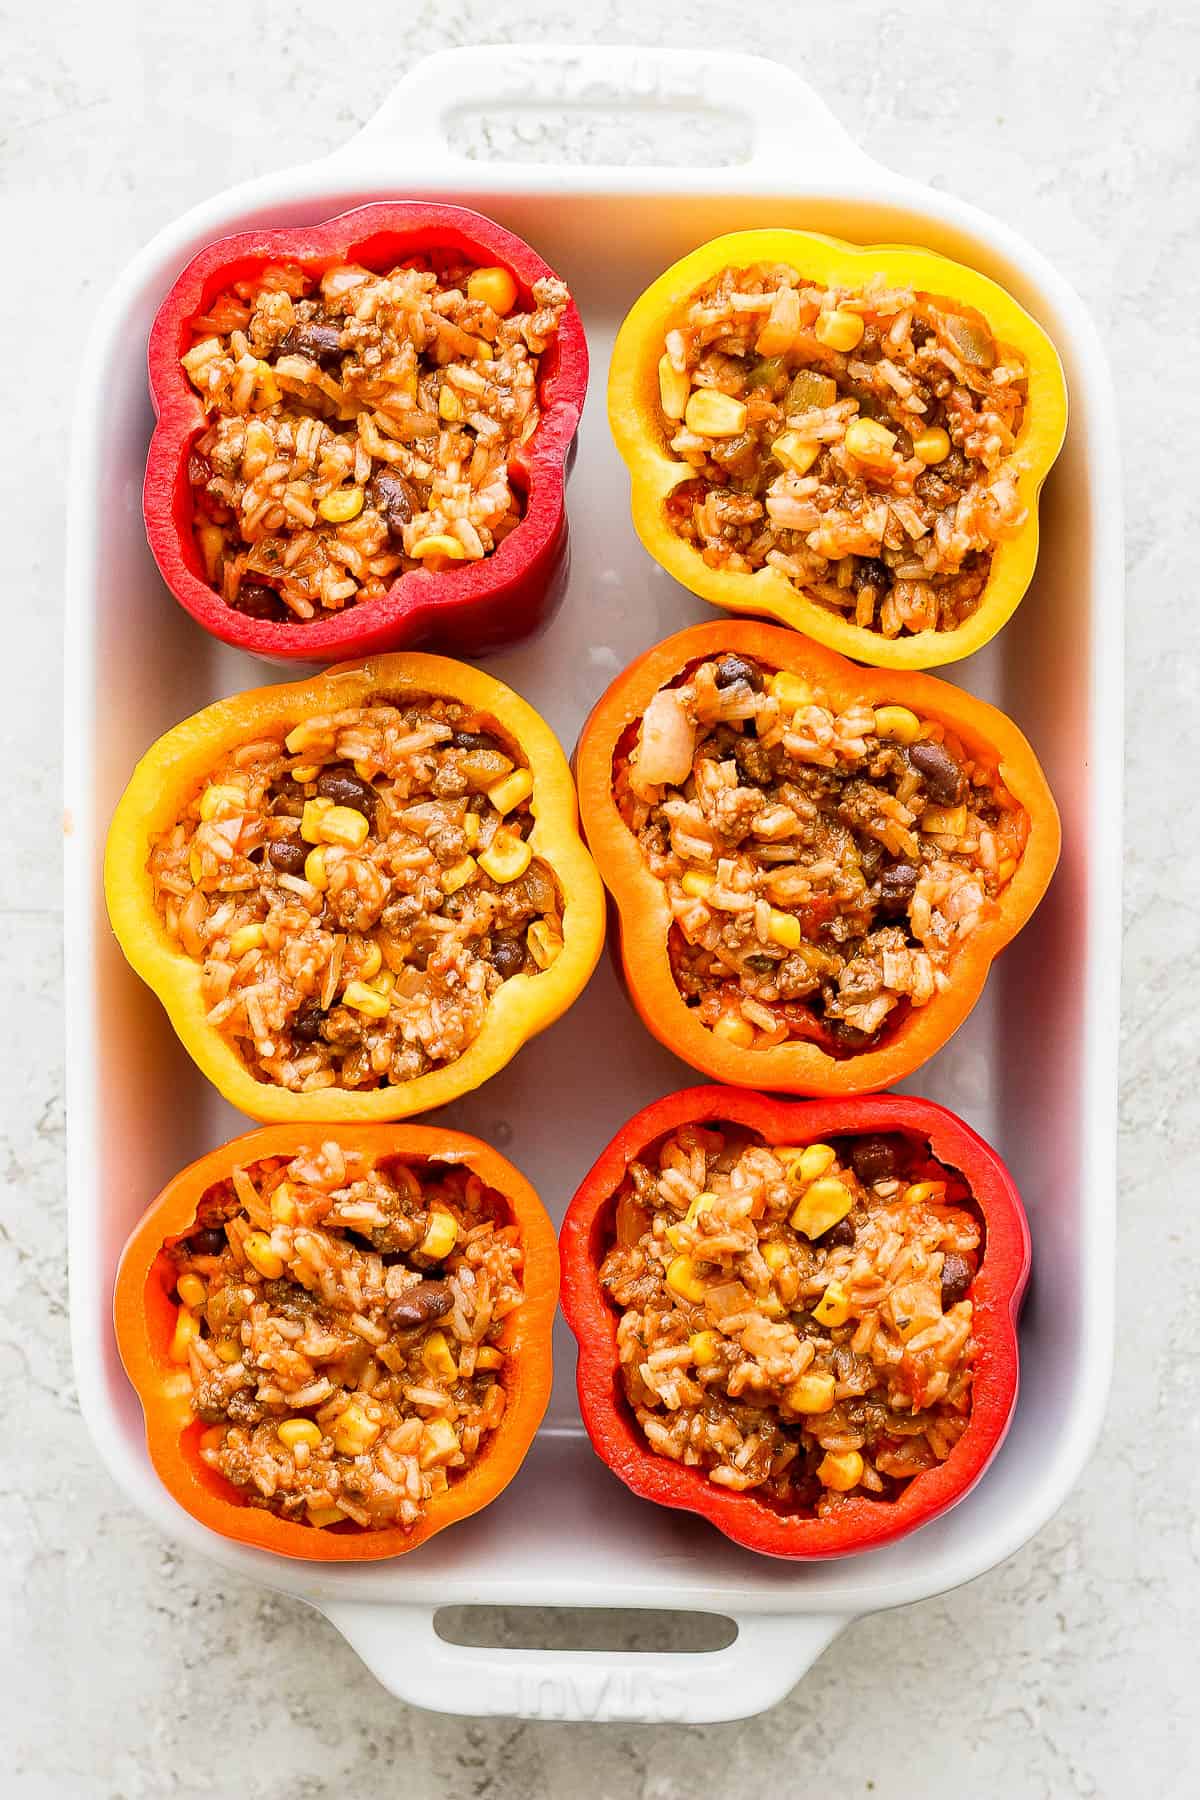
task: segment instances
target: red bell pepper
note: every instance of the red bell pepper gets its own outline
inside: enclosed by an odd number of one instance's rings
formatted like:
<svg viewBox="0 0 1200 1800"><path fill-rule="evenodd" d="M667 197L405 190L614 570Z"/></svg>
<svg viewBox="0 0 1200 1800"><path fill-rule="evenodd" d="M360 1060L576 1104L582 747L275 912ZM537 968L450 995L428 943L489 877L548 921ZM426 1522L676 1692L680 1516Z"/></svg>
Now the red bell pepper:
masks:
<svg viewBox="0 0 1200 1800"><path fill-rule="evenodd" d="M703 1085L667 1096L639 1112L613 1139L584 1180L568 1208L560 1236L563 1312L578 1343L577 1384L582 1418L596 1453L634 1493L659 1504L700 1514L740 1546L788 1559L834 1558L881 1546L922 1526L960 1501L981 1477L1006 1435L1015 1408L1019 1372L1016 1321L1029 1274L1030 1240L1024 1209L1013 1180L996 1153L954 1114L927 1100L895 1094L789 1102L738 1089ZM599 1268L613 1241L615 1201L629 1164L682 1124L724 1122L741 1125L769 1144L798 1145L865 1134L901 1134L963 1177L984 1224L981 1260L970 1289L975 1344L970 1422L945 1461L911 1479L895 1498L882 1500L847 1494L830 1518L778 1511L751 1490L738 1492L714 1484L701 1467L685 1465L651 1449L624 1397L617 1348L618 1311L600 1283Z"/></svg>
<svg viewBox="0 0 1200 1800"><path fill-rule="evenodd" d="M564 487L587 386L588 358L581 318L571 301L539 363L539 421L528 441L513 448L508 465L514 485L524 496L524 517L490 555L440 573L422 569L404 573L383 596L309 623L253 619L230 608L208 582L193 528L193 493L188 474L190 448L206 426L205 408L179 361L191 343L190 325L222 290L272 264L287 262L315 274L346 260L380 271L417 252L444 250L482 265L506 267L516 279L520 301L528 303L533 282L555 273L528 244L493 221L460 206L395 200L361 207L309 227L253 231L210 243L185 267L157 312L149 338L149 379L157 421L148 456L143 501L148 540L162 576L180 604L210 633L233 645L276 661L329 662L374 652L420 646L460 655L484 654L524 636L548 620L563 595L567 540Z"/></svg>

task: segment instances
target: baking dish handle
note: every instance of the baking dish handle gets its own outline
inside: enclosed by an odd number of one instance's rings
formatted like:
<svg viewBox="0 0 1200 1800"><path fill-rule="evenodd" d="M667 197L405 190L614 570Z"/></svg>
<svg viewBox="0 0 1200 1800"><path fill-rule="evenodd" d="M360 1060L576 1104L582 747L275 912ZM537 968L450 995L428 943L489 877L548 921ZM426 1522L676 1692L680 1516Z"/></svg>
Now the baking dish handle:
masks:
<svg viewBox="0 0 1200 1800"><path fill-rule="evenodd" d="M709 1723L751 1717L782 1701L848 1621L844 1615L736 1615L737 1639L723 1650L690 1653L535 1650L466 1646L446 1641L436 1633L433 1608L349 1602L320 1608L389 1692L404 1701L431 1710L471 1716L505 1716L539 1720Z"/></svg>
<svg viewBox="0 0 1200 1800"><path fill-rule="evenodd" d="M339 154L352 158L360 147L378 151L382 141L411 168L447 164L469 169L472 162L452 149L448 132L456 113L549 109L581 112L628 109L716 113L735 118L746 130L750 155L738 162L739 177L754 176L767 186L795 186L798 145L802 144L806 179L814 166L863 166L868 160L810 84L788 67L765 58L734 52L630 46L487 45L442 49L419 62L402 79L357 136Z"/></svg>

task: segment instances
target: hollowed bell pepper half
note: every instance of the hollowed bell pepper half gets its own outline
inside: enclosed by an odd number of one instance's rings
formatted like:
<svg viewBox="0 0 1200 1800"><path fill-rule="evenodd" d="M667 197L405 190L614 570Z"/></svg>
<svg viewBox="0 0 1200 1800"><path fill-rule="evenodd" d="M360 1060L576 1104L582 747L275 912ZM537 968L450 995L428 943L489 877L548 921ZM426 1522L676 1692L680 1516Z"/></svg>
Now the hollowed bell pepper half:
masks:
<svg viewBox="0 0 1200 1800"><path fill-rule="evenodd" d="M578 1344L577 1387L582 1416L595 1452L634 1494L663 1506L696 1513L747 1550L787 1559L835 1558L882 1546L923 1526L957 1504L979 1480L1001 1446L1016 1407L1019 1373L1016 1321L1030 1270L1030 1239L1022 1203L1012 1178L995 1152L955 1115L929 1101L895 1094L797 1103L709 1085L666 1096L632 1118L602 1153L570 1203L560 1234L563 1312ZM970 1301L971 1370L969 1419L946 1456L879 1498L845 1481L839 1464L848 1458L863 1467L857 1452L843 1450L827 1475L836 1503L822 1512L772 1504L755 1485L741 1490L714 1482L698 1458L678 1460L653 1448L629 1404L617 1336L622 1311L600 1278L601 1267L619 1237L619 1202L631 1161L651 1164L664 1139L689 1126L731 1128L789 1160L818 1144L822 1161L864 1139L902 1146L915 1160L932 1159L953 1178L950 1204L968 1204L979 1222L980 1247L973 1272L963 1258L955 1294ZM708 1328L686 1342L696 1353L685 1373L701 1382L716 1371L718 1331ZM854 1317L847 1326L845 1296L828 1294L812 1318L838 1341L857 1331ZM801 1397L793 1425L834 1402L831 1395ZM765 1404L744 1387L736 1389L749 1405ZM805 1222L818 1244L823 1226ZM728 1278L709 1269L714 1285ZM720 1380L712 1404L723 1403ZM776 1302L769 1317L785 1316ZM659 1412L668 1429L673 1415ZM862 1307L869 1326L870 1300ZM737 1358L736 1336L728 1341Z"/></svg>
<svg viewBox="0 0 1200 1800"><path fill-rule="evenodd" d="M158 997L195 1064L233 1106L254 1119L284 1122L377 1121L411 1116L458 1099L505 1066L523 1045L562 1015L585 987L604 943L604 890L580 837L571 771L551 728L518 694L476 667L421 653L403 653L335 667L306 681L251 690L212 704L164 734L143 756L116 808L106 846L104 880L110 922L127 960ZM297 980L326 1019L336 992L343 1024L362 1037L390 1015L401 1047L406 973L436 959L438 936L460 918L464 889L490 885L497 920L540 868L557 890L541 933L530 944L522 919L480 1023L458 1054L435 1053L418 1072L294 1090L253 1072L240 1036L212 1023L211 942L186 949L179 931L169 931L150 868L151 852L188 812L193 861L181 863L182 884L208 917L254 888L257 856L273 865L260 889L268 905L300 901L336 948L341 973L326 960L323 974L302 973L288 960L307 927L297 914L275 945L281 996L299 1039L316 1044L320 1026L296 1016ZM366 716L375 703L396 708L429 699L451 702L474 727L465 756L490 837L477 859L461 839L481 818L471 813L460 769L453 860L436 865L419 840L373 864L357 854L378 824L380 799L365 761L354 775L336 749L336 715ZM214 780L214 772L247 745L278 759L289 822L254 816L250 841L238 823L248 795ZM222 939L223 966L239 964L256 983L252 958L264 955L261 924ZM219 840L211 878L194 861L205 817L214 819ZM282 826L291 831L291 863L258 837ZM431 884L420 902L409 878L414 851L424 861ZM318 791L319 737L340 805ZM404 914L398 923L382 917L389 885ZM432 1001L454 1006L454 978ZM410 939L421 930L428 935L421 958L413 953ZM432 830L417 804L411 830ZM369 909L353 918L356 894Z"/></svg>
<svg viewBox="0 0 1200 1800"><path fill-rule="evenodd" d="M757 621L729 621L687 628L645 653L614 680L585 723L575 756L583 832L618 912L621 965L632 1002L651 1033L685 1062L720 1082L792 1093L825 1094L865 1093L889 1086L914 1072L942 1047L975 1006L994 958L1028 921L1052 878L1061 844L1057 809L1034 752L1015 724L995 707L942 680L915 672L864 669L798 634ZM792 1033L781 1043L759 1039L742 1023L727 1034L725 1020L707 1024L681 991L671 949L681 925L680 912L620 810L616 788L652 701L706 661L728 657L751 659L780 692L814 696L836 713L855 706L873 709L882 733L933 731L994 778L1024 815L1023 840L1008 881L980 910L969 935L951 943L934 989L924 1003L899 1003L871 1038L833 1033L808 1002L775 997ZM816 892L808 903L797 899L786 923L792 950L822 967L822 950L840 950L833 890ZM789 855L787 844L771 844L802 878L808 853L801 838ZM683 896L702 891L714 877L699 870L684 876ZM833 773L802 761L779 766L778 776ZM715 839L708 868L738 851ZM835 808L830 830L844 830ZM953 828L956 821L946 815L938 825Z"/></svg>
<svg viewBox="0 0 1200 1800"><path fill-rule="evenodd" d="M633 521L643 545L656 562L695 594L729 611L769 616L856 660L893 668L921 668L958 660L985 645L1011 615L1030 585L1038 552L1038 492L1061 447L1067 420L1067 395L1059 358L1045 332L1003 288L977 271L925 249L903 246L859 246L808 232L772 228L735 233L707 242L674 264L637 299L619 330L610 366L608 404L611 430L631 476ZM1019 352L1028 375L1025 408L1008 457L1024 522L1007 530L992 551L986 582L973 609L950 629L923 628L894 635L856 623L854 612L819 603L802 579L769 562L749 570L721 566L678 532L670 517L670 498L696 475L692 466L671 450L670 439L681 426L684 388L679 389L680 424L665 428L662 379L683 379L661 372L668 334L677 330L698 290L728 269L759 265L785 265L812 288L861 294L871 281L937 298L961 317L968 333L972 314L982 315L997 344ZM798 327L797 338L853 386L853 345L863 337L860 317L836 311L814 351L812 328ZM798 434L783 432L772 474L794 471L801 491L821 445L800 443L801 459L782 448ZM772 320L767 328L777 361L787 360L787 327ZM939 426L932 458L944 459L952 446ZM863 462L868 500L878 470ZM921 549L928 538L917 542L912 555L919 575ZM868 399L861 417L869 422L878 408ZM849 322L850 338L838 340L837 328ZM830 405L828 397L804 404ZM865 427L879 437L878 422ZM896 435L884 428L883 443Z"/></svg>
<svg viewBox="0 0 1200 1800"><path fill-rule="evenodd" d="M563 489L587 387L588 361L582 322L572 300L540 359L537 379L539 418L531 436L510 450L507 474L524 508L520 523L483 559L413 569L397 577L383 595L306 622L249 616L230 607L211 584L199 542L188 460L208 421L205 406L180 361L193 343L192 320L203 317L217 295L274 267L298 268L312 278L343 262L381 273L422 252L459 258L512 276L519 306L530 306L532 284L554 273L528 244L494 222L463 207L420 201L369 204L311 226L247 232L211 243L188 263L157 312L149 339L149 377L157 422L149 450L144 489L144 514L148 540L161 574L176 599L206 631L228 643L275 661L326 662L357 655L416 646L471 655L484 654L529 633L547 620L562 597L568 548Z"/></svg>
<svg viewBox="0 0 1200 1800"><path fill-rule="evenodd" d="M544 1415L552 1383L552 1331L558 1292L558 1264L553 1225L528 1181L494 1149L463 1133L424 1126L321 1125L315 1128L276 1125L236 1138L181 1171L153 1201L126 1244L117 1273L113 1317L120 1356L143 1409L148 1451L155 1470L172 1498L201 1524L232 1541L315 1562L361 1561L401 1555L492 1502L517 1473ZM349 1458L350 1489L371 1504L370 1487L355 1476L354 1452L374 1448L381 1436L357 1400L335 1420L321 1417L332 1385L368 1395L383 1381L396 1411L406 1410L386 1360L358 1387L370 1346L399 1364L399 1381L410 1381L407 1363L454 1355L438 1322L450 1309L443 1264L417 1250L426 1279L403 1288L409 1309L394 1328L387 1308L362 1300L372 1317L346 1325L354 1306L333 1307L334 1360L326 1323L316 1330L315 1368L324 1375L324 1395L257 1400L288 1362L256 1363L252 1311L273 1312L290 1337L273 1339L277 1353L286 1340L304 1355L324 1293L316 1276L295 1282L284 1263L301 1233L289 1234L280 1254L270 1250L268 1232L234 1232L244 1267L255 1257L274 1281L241 1288L211 1254L197 1265L213 1271L212 1286L191 1270L180 1278L179 1247L195 1244L229 1262L224 1232L208 1219L214 1193L233 1195L233 1174L265 1166L274 1173L273 1218L299 1206L319 1215L329 1197L278 1178L297 1158L328 1157L330 1146L368 1172L400 1163L418 1175L466 1169L491 1191L491 1216L513 1243L524 1297L486 1337L487 1355L472 1349L472 1372L486 1370L504 1390L499 1418L467 1459L447 1457L447 1481L425 1499L414 1522L361 1526L329 1509L272 1509L271 1481L253 1482L250 1462L272 1471L278 1456L286 1485L291 1455L306 1469L309 1446L325 1441ZM241 1424L238 1436L250 1440L257 1424L268 1445L240 1445L244 1480L234 1484L205 1452L215 1432L203 1415L208 1407ZM442 1463L436 1425L395 1454L435 1467ZM435 1394L411 1410L408 1438L439 1417ZM378 1464L388 1482L404 1472L383 1439ZM424 1306L434 1330L422 1332L416 1320ZM255 1399L239 1414L237 1394Z"/></svg>

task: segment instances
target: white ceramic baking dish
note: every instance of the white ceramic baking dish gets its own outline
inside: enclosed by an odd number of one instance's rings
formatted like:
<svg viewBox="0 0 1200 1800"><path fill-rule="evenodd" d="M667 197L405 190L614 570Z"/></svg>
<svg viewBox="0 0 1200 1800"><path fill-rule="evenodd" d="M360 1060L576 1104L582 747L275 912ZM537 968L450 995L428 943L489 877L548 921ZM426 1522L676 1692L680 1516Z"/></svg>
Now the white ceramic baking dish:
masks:
<svg viewBox="0 0 1200 1800"><path fill-rule="evenodd" d="M1122 543L1113 407L1103 355L1084 306L1051 266L1008 228L870 162L801 79L776 65L721 53L589 48L476 48L438 54L414 69L355 140L324 160L252 181L201 205L160 234L133 262L103 305L91 341L76 421L67 579L67 884L70 1250L74 1347L83 1414L115 1478L150 1521L183 1544L320 1608L394 1694L430 1709L546 1718L718 1720L746 1716L780 1699L850 1619L956 1587L1008 1556L1052 1516L1080 1471L1101 1419L1110 1364L1119 929ZM607 434L602 385L611 338L628 303L669 261L718 232L779 222L867 241L915 241L975 264L1009 288L1047 327L1063 354L1073 403L1068 442L1043 496L1043 551L1034 586L1015 618L986 653L943 672L1014 713L1037 747L1063 810L1064 861L1036 920L994 969L985 1002L913 1086L961 1112L1006 1155L1024 1191L1033 1225L1036 1276L1022 1324L1023 1385L1015 1423L998 1461L964 1504L904 1542L861 1558L799 1568L746 1554L702 1523L634 1500L592 1454L577 1419L570 1341L562 1334L553 1402L543 1432L517 1481L484 1513L393 1564L309 1568L219 1540L178 1509L157 1482L144 1452L139 1408L119 1366L109 1319L115 1261L130 1226L169 1174L243 1125L193 1070L156 1002L123 963L107 928L99 887L102 836L135 758L160 731L213 698L261 681L270 671L204 637L162 588L144 540L139 494L151 419L144 366L146 334L157 303L184 262L205 241L251 225L312 221L364 200L439 195L479 207L531 240L571 283L585 317L596 374L569 496L574 556L568 601L548 634L489 665L541 708L569 746L592 699L637 651L710 611L650 565L628 523L626 478ZM443 1116L501 1145L528 1172L556 1216L601 1145L645 1101L695 1078L642 1031L605 962L574 1011L486 1087ZM685 109L703 122L734 109L750 158L731 167L577 167L485 162L454 155L447 137L455 114L578 107L642 118L647 108ZM738 1632L728 1648L694 1655L468 1648L437 1635L438 1608L486 1605L675 1609L728 1615Z"/></svg>

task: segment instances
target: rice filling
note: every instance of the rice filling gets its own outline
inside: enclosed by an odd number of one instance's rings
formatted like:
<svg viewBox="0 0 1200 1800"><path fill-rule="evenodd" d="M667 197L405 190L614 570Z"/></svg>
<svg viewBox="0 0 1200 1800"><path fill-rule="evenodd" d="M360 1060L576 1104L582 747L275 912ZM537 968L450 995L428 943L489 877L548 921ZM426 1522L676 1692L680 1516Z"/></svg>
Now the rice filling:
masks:
<svg viewBox="0 0 1200 1800"><path fill-rule="evenodd" d="M557 329L569 297L562 282L549 277L534 282L529 305L518 306L518 288L509 271L438 257L413 257L382 273L344 262L313 278L294 265L273 266L224 290L190 326L195 340L182 358L183 369L208 410L208 424L192 446L188 467L196 538L208 580L230 607L251 617L301 623L380 597L401 574L422 567L441 570L489 556L521 520L523 499L509 460L538 426L538 366Z"/></svg>
<svg viewBox="0 0 1200 1800"><path fill-rule="evenodd" d="M912 1478L944 1461L970 1421L974 1345L971 1291L981 1252L981 1226L965 1182L911 1138L889 1134L792 1147L766 1145L740 1127L687 1125L631 1165L615 1204L612 1239L599 1276L620 1315L617 1334L621 1386L638 1426L653 1451L703 1471L716 1486L754 1494L782 1512L830 1517L849 1495L892 1501Z"/></svg>
<svg viewBox="0 0 1200 1800"><path fill-rule="evenodd" d="M235 1047L255 1079L301 1093L324 1088L369 1089L405 1082L455 1060L479 1036L492 998L503 982L550 968L563 946L562 903L553 873L530 849L535 803L533 774L493 720L452 699L412 695L303 720L286 734L245 742L220 760L171 828L152 839L148 866L156 905L171 939L200 964L207 1021Z"/></svg>
<svg viewBox="0 0 1200 1800"><path fill-rule="evenodd" d="M308 1526L413 1527L432 1497L444 1491L474 1462L505 1415L507 1352L501 1344L504 1322L523 1300L521 1240L503 1199L464 1166L379 1161L333 1143L240 1167L204 1195L194 1228L169 1248L179 1309L170 1355L188 1368L191 1409L204 1428L198 1443L203 1460L237 1489L245 1503Z"/></svg>
<svg viewBox="0 0 1200 1800"><path fill-rule="evenodd" d="M901 705L835 704L814 684L735 653L692 666L678 685L661 690L618 748L613 771L617 805L651 872L664 886L670 910L668 949L679 994L707 1028L743 1049L766 1049L804 1038L841 1057L869 1049L948 984L956 951L995 910L1022 857L1030 820L1000 780L998 768L977 758L944 726Z"/></svg>
<svg viewBox="0 0 1200 1800"><path fill-rule="evenodd" d="M667 498L667 518L711 568L746 573L771 566L820 604L886 639L924 630L953 630L977 610L996 546L1022 529L1028 513L1018 493L1015 451L1027 400L1027 370L1019 352L998 342L982 313L937 296L874 282L861 290L819 287L785 264L724 269L693 296L677 327L667 334L660 369L660 419L670 451L694 470Z"/></svg>

